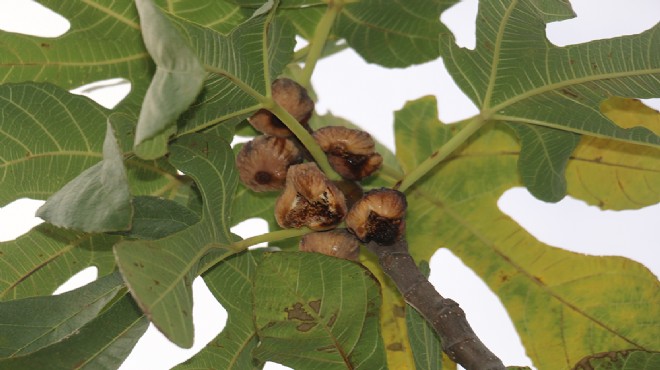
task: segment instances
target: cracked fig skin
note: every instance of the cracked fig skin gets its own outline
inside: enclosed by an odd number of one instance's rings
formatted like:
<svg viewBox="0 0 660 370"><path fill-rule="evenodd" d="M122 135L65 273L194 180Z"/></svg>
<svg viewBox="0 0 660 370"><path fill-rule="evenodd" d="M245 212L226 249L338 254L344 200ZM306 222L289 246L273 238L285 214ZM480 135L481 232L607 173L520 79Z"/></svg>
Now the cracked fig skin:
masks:
<svg viewBox="0 0 660 370"><path fill-rule="evenodd" d="M382 156L375 151L375 143L371 135L364 131L338 126L328 126L320 129L314 132L313 136L321 148L326 154L330 164L343 178L351 180L360 180L369 176L381 167L382 163Z"/></svg>
<svg viewBox="0 0 660 370"><path fill-rule="evenodd" d="M398 191L390 189L383 188L369 191L359 200L353 205L346 218L346 222L347 228L356 235L358 239L365 243L373 241L381 245L390 245L397 241L403 234L405 229L405 221L404 219L407 206L407 202L404 194Z"/></svg>
<svg viewBox="0 0 660 370"><path fill-rule="evenodd" d="M285 189L276 201L275 208L275 216L279 225L284 228L299 228L305 226L318 231L334 228L346 215L346 202L343 194L318 168L315 163L305 163L291 166L287 173Z"/></svg>
<svg viewBox="0 0 660 370"><path fill-rule="evenodd" d="M239 171L239 176L243 184L252 190L257 192L274 191L284 189L287 170L292 164L302 163L302 154L294 142L289 139L263 135L257 137L243 146L236 157L236 165Z"/></svg>
<svg viewBox="0 0 660 370"><path fill-rule="evenodd" d="M300 240L299 249L306 252L315 252L339 258L357 261L359 256L359 242L354 235L350 233L345 229L336 229L327 231L311 233L307 234Z"/></svg>
<svg viewBox="0 0 660 370"><path fill-rule="evenodd" d="M272 96L276 103L281 106L288 112L302 125L308 129L308 121L314 110L314 102L309 96L305 88L293 80L286 78L275 79L271 86L272 92ZM247 120L253 127L259 131L269 135L281 137L291 137L292 133L281 120L268 110L264 109L260 109Z"/></svg>

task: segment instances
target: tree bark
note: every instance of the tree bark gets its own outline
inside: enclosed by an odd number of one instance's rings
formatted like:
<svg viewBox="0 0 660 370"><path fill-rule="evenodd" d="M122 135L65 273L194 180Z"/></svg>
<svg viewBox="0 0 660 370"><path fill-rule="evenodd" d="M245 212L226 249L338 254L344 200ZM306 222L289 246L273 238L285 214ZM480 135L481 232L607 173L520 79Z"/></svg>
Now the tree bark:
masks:
<svg viewBox="0 0 660 370"><path fill-rule="evenodd" d="M388 276L392 279L407 303L418 311L431 325L439 336L444 352L455 362L461 365L468 370L501 370L505 368L501 360L484 345L474 332L467 321L465 313L455 301L441 296L421 272L408 251L407 243L404 238L387 247L373 242L368 243L366 247L378 256L380 266Z"/></svg>

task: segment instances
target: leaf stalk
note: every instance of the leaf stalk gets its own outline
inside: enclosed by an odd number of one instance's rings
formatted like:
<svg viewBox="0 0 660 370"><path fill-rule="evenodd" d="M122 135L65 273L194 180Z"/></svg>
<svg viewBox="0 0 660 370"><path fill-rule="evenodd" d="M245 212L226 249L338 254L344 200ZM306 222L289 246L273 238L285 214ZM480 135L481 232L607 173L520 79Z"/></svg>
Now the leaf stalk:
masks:
<svg viewBox="0 0 660 370"><path fill-rule="evenodd" d="M273 101L271 105L263 108L267 109L277 116L293 133L300 141L309 152L319 167L331 181L340 180L341 178L329 164L326 154L321 149L309 132L287 111L279 105Z"/></svg>
<svg viewBox="0 0 660 370"><path fill-rule="evenodd" d="M320 58L337 16L343 7L344 1L338 0L328 1L328 8L320 20L315 30L313 38L308 46L307 56L303 70L299 82L304 86L310 87L311 78L317 62Z"/></svg>
<svg viewBox="0 0 660 370"><path fill-rule="evenodd" d="M471 137L475 133L488 122L481 115L477 115L468 120L467 125L438 149L429 156L425 161L420 164L403 178L399 184L393 187L403 193L429 172L437 165L444 160Z"/></svg>

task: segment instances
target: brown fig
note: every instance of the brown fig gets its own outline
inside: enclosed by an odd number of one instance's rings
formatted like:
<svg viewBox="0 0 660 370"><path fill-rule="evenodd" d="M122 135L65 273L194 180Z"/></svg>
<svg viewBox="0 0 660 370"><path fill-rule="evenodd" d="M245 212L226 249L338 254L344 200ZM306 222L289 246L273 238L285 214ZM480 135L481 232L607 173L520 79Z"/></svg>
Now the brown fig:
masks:
<svg viewBox="0 0 660 370"><path fill-rule="evenodd" d="M384 188L369 191L357 202L353 205L346 218L346 224L348 229L352 232L363 242L375 241L377 243L383 245L390 245L397 241L403 234L405 229L405 213L407 206L405 195L398 191Z"/></svg>
<svg viewBox="0 0 660 370"><path fill-rule="evenodd" d="M316 131L312 134L321 148L327 155L330 164L343 178L351 180L360 180L370 175L374 172L379 169L382 163L382 158L379 154L375 152L375 143L370 134L360 130L351 129L340 126L327 126Z"/></svg>
<svg viewBox="0 0 660 370"><path fill-rule="evenodd" d="M300 241L299 248L301 251L322 253L330 256L357 261L359 254L359 241L350 233L345 229L335 229L327 231L310 233L305 235Z"/></svg>
<svg viewBox="0 0 660 370"><path fill-rule="evenodd" d="M314 230L324 230L334 228L344 217L347 210L344 195L318 168L315 163L304 163L290 167L287 173L285 190L277 200L275 207L275 216L279 225L284 228L298 228L306 226Z"/></svg>
<svg viewBox="0 0 660 370"><path fill-rule="evenodd" d="M302 153L291 139L262 135L245 144L241 149L236 158L236 165L239 171L239 176L243 184L254 191L260 192L269 191L274 191L283 189L285 185L286 175L289 166L302 162Z"/></svg>
<svg viewBox="0 0 660 370"><path fill-rule="evenodd" d="M308 129L308 121L311 116L314 109L314 102L309 96L305 88L296 82L287 78L281 78L276 80L272 84L272 96L276 103L281 106L295 118L300 123ZM277 116L265 109L260 109L248 119L249 123L257 130L266 134L281 137L287 137L292 136L292 133Z"/></svg>

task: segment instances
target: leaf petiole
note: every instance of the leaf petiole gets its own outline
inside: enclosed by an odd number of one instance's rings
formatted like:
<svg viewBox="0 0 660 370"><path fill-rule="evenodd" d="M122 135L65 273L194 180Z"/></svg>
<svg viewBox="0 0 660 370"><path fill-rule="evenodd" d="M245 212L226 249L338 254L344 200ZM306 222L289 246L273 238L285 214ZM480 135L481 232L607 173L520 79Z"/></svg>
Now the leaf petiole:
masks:
<svg viewBox="0 0 660 370"><path fill-rule="evenodd" d="M279 241L304 235L312 231L308 228L304 227L299 229L285 229L273 231L258 235L235 242L229 246L233 251L234 253L238 253L246 249L251 246L267 242L267 243ZM214 266L223 261L227 258L227 255L224 254L210 261L203 264L198 271L198 275L202 275ZM207 253L215 248L221 248L226 249L228 245L222 244L210 244L205 247Z"/></svg>
<svg viewBox="0 0 660 370"><path fill-rule="evenodd" d="M469 119L465 127L445 143L437 150L432 153L425 161L420 164L403 178L399 184L393 187L398 190L404 192L413 185L436 166L445 159L465 142L476 132L488 122L483 116L478 115Z"/></svg>
<svg viewBox="0 0 660 370"><path fill-rule="evenodd" d="M328 8L320 20L315 30L313 39L310 42L304 67L299 83L304 86L309 86L313 72L317 62L320 58L337 16L343 7L344 1L340 0L328 1Z"/></svg>
<svg viewBox="0 0 660 370"><path fill-rule="evenodd" d="M331 180L340 180L341 178L330 165L326 156L309 132L288 112L278 104L273 101L270 105L264 107L277 116L293 133L300 141L309 152L316 162L319 167L326 175Z"/></svg>

